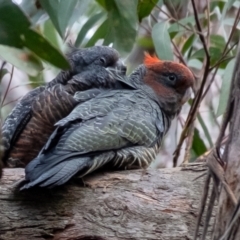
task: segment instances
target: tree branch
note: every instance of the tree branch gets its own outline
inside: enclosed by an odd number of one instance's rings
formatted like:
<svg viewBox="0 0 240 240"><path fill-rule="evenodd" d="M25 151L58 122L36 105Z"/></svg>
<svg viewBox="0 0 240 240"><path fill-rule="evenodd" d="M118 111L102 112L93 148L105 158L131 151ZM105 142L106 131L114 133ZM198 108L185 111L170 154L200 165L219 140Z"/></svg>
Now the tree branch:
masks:
<svg viewBox="0 0 240 240"><path fill-rule="evenodd" d="M85 187L81 187L76 181L59 188L51 190L35 189L23 192L13 191L13 183L24 176L23 169L5 169L0 188L0 240L50 239L77 240L90 239L94 240L143 239L153 240L158 239L170 240L192 239L194 232L198 209L198 206L204 179L193 180L207 168L197 164L188 166L188 168L181 168L141 171L143 170L101 173L83 179Z"/></svg>

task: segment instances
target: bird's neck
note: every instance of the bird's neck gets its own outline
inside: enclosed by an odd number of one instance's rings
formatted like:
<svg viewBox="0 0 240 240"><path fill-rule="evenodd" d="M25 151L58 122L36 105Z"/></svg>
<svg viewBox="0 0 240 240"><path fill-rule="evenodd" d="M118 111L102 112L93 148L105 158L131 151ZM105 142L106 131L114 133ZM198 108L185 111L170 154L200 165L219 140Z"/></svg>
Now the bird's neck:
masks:
<svg viewBox="0 0 240 240"><path fill-rule="evenodd" d="M172 120L176 115L178 115L181 110L182 105L181 102L181 97L177 95L174 96L162 99L158 98L158 101L161 108Z"/></svg>
<svg viewBox="0 0 240 240"><path fill-rule="evenodd" d="M160 107L170 118L171 119L173 118L180 112L182 104L181 103L181 95L179 94L173 94L172 96L164 97L159 97L151 87L147 85L144 81L144 76L146 75L147 71L146 67L143 65L141 65L130 75L129 80L132 85L138 89L140 89L145 92L148 96L150 98L156 102Z"/></svg>

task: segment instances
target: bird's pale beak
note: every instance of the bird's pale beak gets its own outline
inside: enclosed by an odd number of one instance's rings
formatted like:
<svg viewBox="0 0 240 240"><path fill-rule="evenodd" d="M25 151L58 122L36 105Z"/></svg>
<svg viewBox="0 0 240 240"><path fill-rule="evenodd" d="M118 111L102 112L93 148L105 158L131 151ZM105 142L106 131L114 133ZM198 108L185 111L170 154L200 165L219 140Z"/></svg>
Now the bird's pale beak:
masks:
<svg viewBox="0 0 240 240"><path fill-rule="evenodd" d="M192 91L193 90L189 87L186 91L181 101L182 106L183 105L190 99Z"/></svg>
<svg viewBox="0 0 240 240"><path fill-rule="evenodd" d="M116 64L112 66L107 68L108 70L117 72L119 75L124 75L125 77L127 69L126 64L125 66L123 62L120 58L116 63Z"/></svg>

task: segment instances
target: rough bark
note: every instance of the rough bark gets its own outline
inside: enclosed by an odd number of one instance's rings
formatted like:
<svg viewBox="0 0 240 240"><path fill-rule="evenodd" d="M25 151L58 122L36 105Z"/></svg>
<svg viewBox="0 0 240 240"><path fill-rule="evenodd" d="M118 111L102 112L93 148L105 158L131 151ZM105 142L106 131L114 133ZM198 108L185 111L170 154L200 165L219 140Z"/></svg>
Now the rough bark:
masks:
<svg viewBox="0 0 240 240"><path fill-rule="evenodd" d="M106 240L131 239L167 239L171 240L192 239L198 211L198 205L201 197L204 178L194 179L202 174L202 167L192 168L182 168L140 171L127 171L107 173L101 173L84 179L85 188L75 181L58 189L50 190L39 189L23 192L18 191L12 185L24 175L23 169L5 169L0 186L0 239L4 240L49 239L102 239Z"/></svg>
<svg viewBox="0 0 240 240"><path fill-rule="evenodd" d="M223 156L223 160L226 162L226 166L225 175L226 181L233 192L238 201L240 198L240 184L239 186L240 178L240 116L240 67L239 69L240 61L240 46L238 46L238 53L236 58L235 67L233 73L232 83L228 105L228 109L227 113L230 117L229 122L230 122L229 131L230 132L229 137L228 143L226 145ZM232 220L232 218L235 207L225 190L222 188L219 200L219 205L217 217L215 230L214 239L219 239L224 233ZM240 239L240 228L235 229L231 239Z"/></svg>

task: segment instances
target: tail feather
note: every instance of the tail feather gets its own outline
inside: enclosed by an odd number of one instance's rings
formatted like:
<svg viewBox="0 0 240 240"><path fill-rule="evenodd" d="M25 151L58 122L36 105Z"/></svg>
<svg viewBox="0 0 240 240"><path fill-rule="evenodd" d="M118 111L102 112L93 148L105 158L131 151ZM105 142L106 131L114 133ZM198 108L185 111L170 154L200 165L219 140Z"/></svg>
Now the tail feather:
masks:
<svg viewBox="0 0 240 240"><path fill-rule="evenodd" d="M43 155L30 162L26 169L26 180L30 181L24 185L20 190L27 189L36 186L52 188L61 185L65 183L72 177L78 173L80 177L82 177L101 167L109 162L113 159L115 155L115 151L108 151L110 152L103 153L99 155L84 156L78 152L64 154L60 155L52 154L49 156Z"/></svg>
<svg viewBox="0 0 240 240"><path fill-rule="evenodd" d="M77 156L81 157L79 153L77 152L58 152L58 154L53 153L49 152L51 153L40 155L40 156L36 158L27 165L25 169L26 180L31 181L33 181L52 169L56 166L60 164L60 163Z"/></svg>
<svg viewBox="0 0 240 240"><path fill-rule="evenodd" d="M50 188L61 185L67 182L69 179L80 171L82 172L83 171L90 165L91 165L91 158L79 158L81 159L76 159L70 160L67 162L63 162L57 166L62 169L53 175L46 181L39 185L42 187L46 187Z"/></svg>
<svg viewBox="0 0 240 240"><path fill-rule="evenodd" d="M38 185L42 187L46 187L50 188L61 185L65 183L73 176L80 171L83 171L91 165L91 161L92 162L90 157L86 157L84 158L80 158L68 159L67 161L61 162L55 166L51 168L50 168L41 175L36 177L33 181L31 181L23 186L21 190L27 189Z"/></svg>

